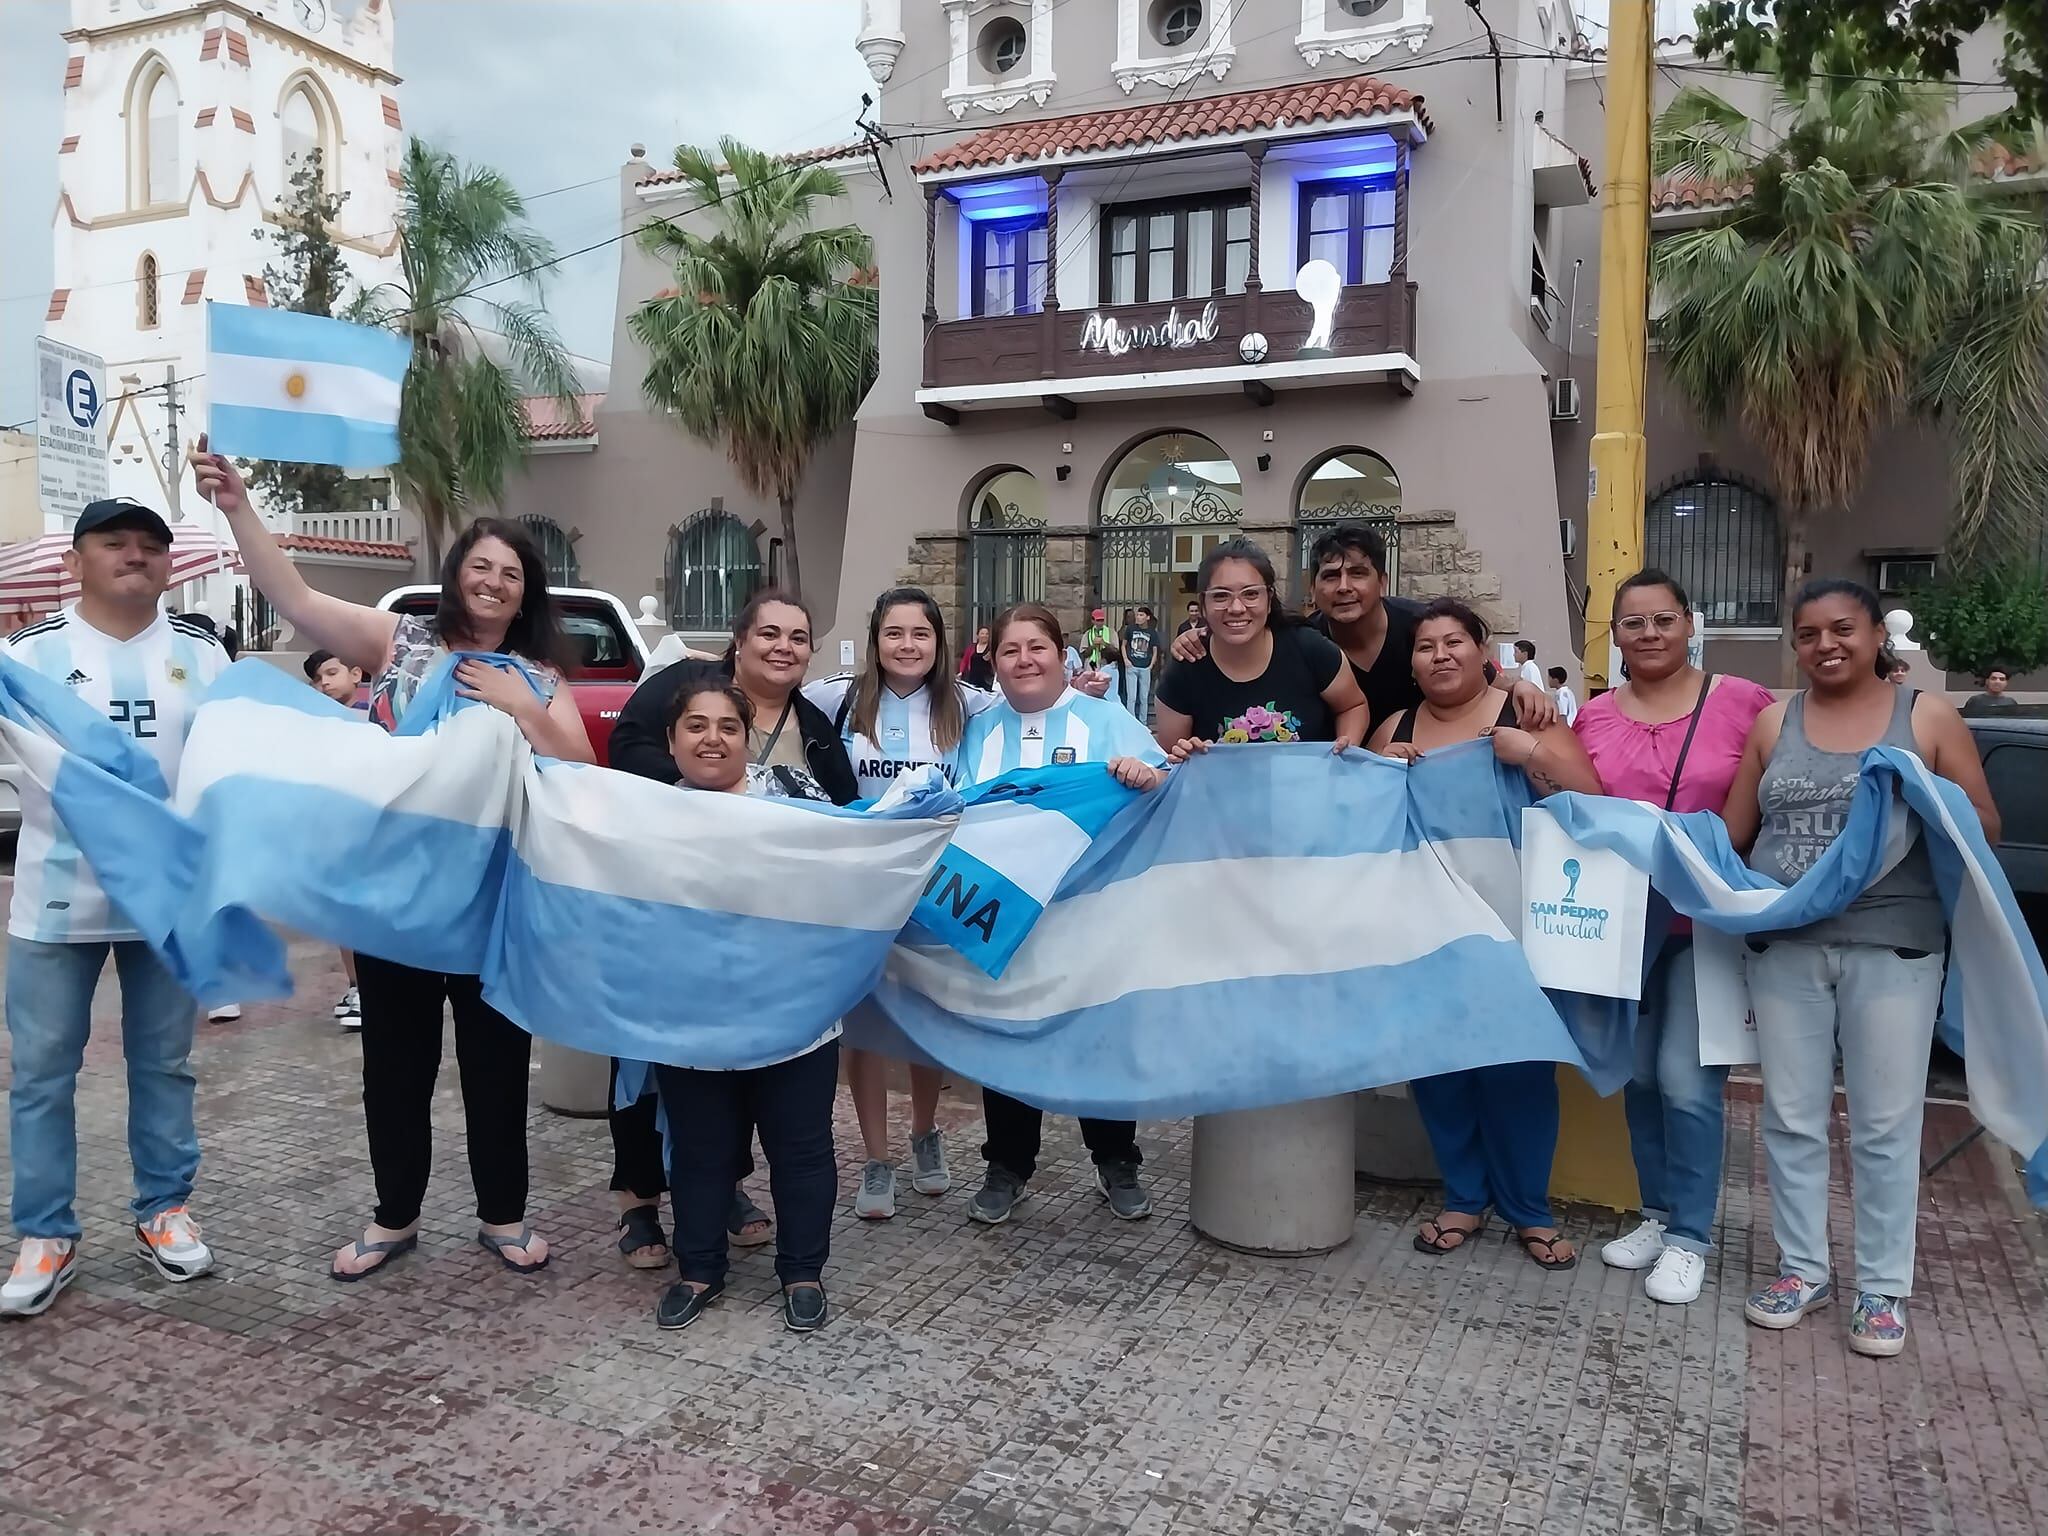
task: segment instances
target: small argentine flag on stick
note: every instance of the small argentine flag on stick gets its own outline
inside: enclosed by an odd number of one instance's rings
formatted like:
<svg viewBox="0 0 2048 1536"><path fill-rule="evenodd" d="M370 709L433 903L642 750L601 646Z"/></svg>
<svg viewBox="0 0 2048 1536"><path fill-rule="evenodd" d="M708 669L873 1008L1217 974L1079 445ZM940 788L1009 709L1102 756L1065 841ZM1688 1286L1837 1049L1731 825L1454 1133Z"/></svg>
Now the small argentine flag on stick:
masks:
<svg viewBox="0 0 2048 1536"><path fill-rule="evenodd" d="M253 459L366 468L390 465L399 458L398 428L402 383L410 352L403 338L381 329L279 309L208 303L209 437L214 452Z"/></svg>

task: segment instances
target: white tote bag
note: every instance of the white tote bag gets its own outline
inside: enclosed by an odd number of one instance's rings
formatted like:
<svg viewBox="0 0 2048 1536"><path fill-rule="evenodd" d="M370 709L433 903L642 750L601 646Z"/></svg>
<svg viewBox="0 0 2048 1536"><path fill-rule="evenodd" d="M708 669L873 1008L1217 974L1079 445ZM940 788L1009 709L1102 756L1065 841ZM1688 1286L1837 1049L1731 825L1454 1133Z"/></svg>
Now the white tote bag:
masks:
<svg viewBox="0 0 2048 1536"><path fill-rule="evenodd" d="M1754 1064L1760 1062L1756 1020L1747 984L1744 937L1695 923L1693 931L1694 976L1699 1023L1699 1053L1702 1066Z"/></svg>
<svg viewBox="0 0 2048 1536"><path fill-rule="evenodd" d="M1640 999L1649 878L1616 853L1584 847L1565 834L1549 811L1534 805L1523 812L1521 942L1535 979L1545 988L1630 1000Z"/></svg>

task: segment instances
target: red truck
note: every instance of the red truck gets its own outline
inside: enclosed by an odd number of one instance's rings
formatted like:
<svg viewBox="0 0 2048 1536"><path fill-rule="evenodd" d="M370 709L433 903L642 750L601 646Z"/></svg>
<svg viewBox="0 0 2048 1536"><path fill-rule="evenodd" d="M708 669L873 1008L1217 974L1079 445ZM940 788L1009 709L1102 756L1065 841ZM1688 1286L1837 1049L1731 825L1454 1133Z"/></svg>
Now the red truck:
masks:
<svg viewBox="0 0 2048 1536"><path fill-rule="evenodd" d="M620 598L596 589L550 588L570 641L572 664L567 675L599 764L608 764L609 740L620 712L647 667L648 651L639 629ZM430 619L439 603L438 586L406 586L387 593L378 604L379 608Z"/></svg>

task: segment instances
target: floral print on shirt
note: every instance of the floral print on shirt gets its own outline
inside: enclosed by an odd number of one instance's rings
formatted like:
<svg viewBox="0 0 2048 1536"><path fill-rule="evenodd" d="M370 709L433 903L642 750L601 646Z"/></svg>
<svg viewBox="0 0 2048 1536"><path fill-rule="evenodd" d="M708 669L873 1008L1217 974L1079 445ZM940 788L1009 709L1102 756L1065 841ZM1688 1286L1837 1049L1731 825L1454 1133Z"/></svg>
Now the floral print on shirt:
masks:
<svg viewBox="0 0 2048 1536"><path fill-rule="evenodd" d="M1271 702L1264 706L1254 706L1238 716L1226 721L1219 740L1224 743L1291 742L1302 739L1300 720L1291 712L1279 709Z"/></svg>

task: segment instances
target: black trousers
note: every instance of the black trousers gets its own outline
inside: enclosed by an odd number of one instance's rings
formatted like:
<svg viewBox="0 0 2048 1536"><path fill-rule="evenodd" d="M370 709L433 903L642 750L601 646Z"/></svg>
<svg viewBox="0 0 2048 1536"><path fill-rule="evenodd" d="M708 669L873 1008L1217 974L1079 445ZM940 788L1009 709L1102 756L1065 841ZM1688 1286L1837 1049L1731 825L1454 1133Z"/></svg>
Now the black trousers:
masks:
<svg viewBox="0 0 2048 1536"><path fill-rule="evenodd" d="M660 1065L654 1069L673 1145L672 1198L681 1279L722 1286L728 1270L728 1227L735 1183L743 1176L747 1126L756 1128L768 1165L776 1221L777 1275L783 1285L819 1279L829 1254L829 1230L839 1184L832 1121L838 1079L839 1041L835 1039L790 1061L743 1071L711 1071Z"/></svg>
<svg viewBox="0 0 2048 1536"><path fill-rule="evenodd" d="M671 1186L671 1177L664 1164L665 1152L658 1114L659 1095L649 1092L623 1109L615 1107L618 1060L613 1058L607 1100L607 1118L614 1149L614 1167L609 1189L629 1193L644 1202L656 1202ZM740 1180L756 1171L751 1154L753 1132L751 1125L742 1129Z"/></svg>
<svg viewBox="0 0 2048 1536"><path fill-rule="evenodd" d="M531 1036L483 1001L479 977L426 972L364 954L356 957L361 1004L364 1113L377 1197L373 1220L384 1228L405 1228L418 1220L432 1165L431 1104L442 1056L444 1002L452 1007L459 1075L466 1120L466 1146L480 1223L502 1225L523 1221L528 1193L527 1108Z"/></svg>
<svg viewBox="0 0 2048 1536"><path fill-rule="evenodd" d="M988 1140L982 1148L984 1159L1013 1173L1020 1181L1028 1182L1035 1172L1041 1140L1044 1111L995 1090L984 1088L983 1097ZM1079 1120L1083 1139L1096 1165L1142 1164L1142 1155L1135 1141L1136 1121L1110 1121L1084 1117Z"/></svg>

